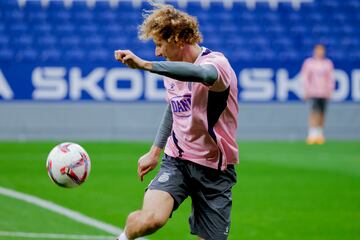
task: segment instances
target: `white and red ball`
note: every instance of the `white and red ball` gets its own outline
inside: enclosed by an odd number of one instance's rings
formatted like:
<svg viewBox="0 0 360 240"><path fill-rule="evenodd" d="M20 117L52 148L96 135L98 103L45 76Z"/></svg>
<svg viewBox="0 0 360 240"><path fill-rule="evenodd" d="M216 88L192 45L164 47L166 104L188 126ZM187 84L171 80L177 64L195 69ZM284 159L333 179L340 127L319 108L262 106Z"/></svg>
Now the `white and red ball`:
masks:
<svg viewBox="0 0 360 240"><path fill-rule="evenodd" d="M89 175L91 167L90 159L89 156L83 147L75 143L65 142L67 143L62 143L54 147L51 151L48 156L46 165L49 176L53 182L62 187L69 188L73 188L78 186L85 182Z"/></svg>

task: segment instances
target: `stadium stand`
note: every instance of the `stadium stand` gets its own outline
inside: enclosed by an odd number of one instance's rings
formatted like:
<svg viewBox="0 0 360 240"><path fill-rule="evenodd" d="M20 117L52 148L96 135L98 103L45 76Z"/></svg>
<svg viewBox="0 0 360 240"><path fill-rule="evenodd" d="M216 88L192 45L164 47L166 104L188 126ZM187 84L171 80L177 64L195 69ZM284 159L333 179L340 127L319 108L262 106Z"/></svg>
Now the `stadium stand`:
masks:
<svg viewBox="0 0 360 240"><path fill-rule="evenodd" d="M314 44L322 43L329 47L329 56L336 61L360 61L360 0L314 0L302 2L299 9L295 8L290 1L281 1L275 6L263 1L257 3L252 7L245 1L233 1L229 4L212 1L170 1L177 6L181 6L188 12L198 17L204 38L204 45L214 50L224 51L232 61L300 61L309 55ZM137 39L137 26L141 21L142 15L141 8L147 8L148 4L142 1L114 1L110 0L96 1L35 1L31 0L25 1L1 0L0 5L0 62L38 62L89 61L102 62L107 61L112 57L113 49L128 48L138 51L142 57L154 58L153 50L151 41L145 44ZM204 6L204 2L210 4Z"/></svg>

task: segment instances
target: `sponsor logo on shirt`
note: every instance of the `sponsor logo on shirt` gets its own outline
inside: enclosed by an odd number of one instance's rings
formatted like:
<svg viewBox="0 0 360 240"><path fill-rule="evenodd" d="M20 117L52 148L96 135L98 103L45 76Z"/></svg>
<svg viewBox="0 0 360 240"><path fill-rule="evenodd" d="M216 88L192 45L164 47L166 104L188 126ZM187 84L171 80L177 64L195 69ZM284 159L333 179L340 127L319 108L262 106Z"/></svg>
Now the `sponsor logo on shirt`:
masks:
<svg viewBox="0 0 360 240"><path fill-rule="evenodd" d="M191 116L191 95L186 95L182 96L176 96L170 99L170 102L172 110L173 114L180 117L187 117Z"/></svg>

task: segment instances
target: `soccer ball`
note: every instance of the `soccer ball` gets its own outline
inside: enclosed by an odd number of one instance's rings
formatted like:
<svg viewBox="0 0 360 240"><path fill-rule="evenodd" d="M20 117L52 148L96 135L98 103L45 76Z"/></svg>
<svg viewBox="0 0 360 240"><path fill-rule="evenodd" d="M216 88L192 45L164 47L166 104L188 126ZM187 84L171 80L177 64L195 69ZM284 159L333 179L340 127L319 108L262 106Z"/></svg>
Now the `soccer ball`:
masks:
<svg viewBox="0 0 360 240"><path fill-rule="evenodd" d="M91 166L89 157L86 151L79 145L75 143L65 142L67 143L62 143L54 147L49 154L47 160L46 167L50 178L53 182L62 187L69 188L73 188L78 186L85 182L89 175Z"/></svg>

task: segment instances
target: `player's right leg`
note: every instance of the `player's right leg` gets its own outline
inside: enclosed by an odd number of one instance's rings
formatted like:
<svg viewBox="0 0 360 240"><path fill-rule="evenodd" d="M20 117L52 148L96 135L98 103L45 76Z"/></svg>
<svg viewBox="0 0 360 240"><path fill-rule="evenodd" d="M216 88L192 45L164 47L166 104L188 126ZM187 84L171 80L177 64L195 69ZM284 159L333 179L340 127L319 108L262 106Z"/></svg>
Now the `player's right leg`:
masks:
<svg viewBox="0 0 360 240"><path fill-rule="evenodd" d="M184 164L182 160L177 160L164 154L161 164L159 172L149 185L144 198L143 208L130 214L128 217L125 229L126 236L123 237L125 240L147 235L153 233L164 225L170 216L172 212L176 210L179 205L188 197L189 187L183 172L181 170Z"/></svg>
<svg viewBox="0 0 360 240"><path fill-rule="evenodd" d="M174 204L174 200L170 194L166 192L159 190L147 190L145 194L143 206L141 210L133 212L128 216L125 229L125 234L124 239L128 239L130 240L150 234L156 231L160 228L166 223L172 212Z"/></svg>
<svg viewBox="0 0 360 240"><path fill-rule="evenodd" d="M311 99L311 109L309 119L309 131L307 139L307 143L310 144L316 144L319 137L319 127L321 118L320 113L321 115L321 107L320 102L318 98L313 98L315 99Z"/></svg>

